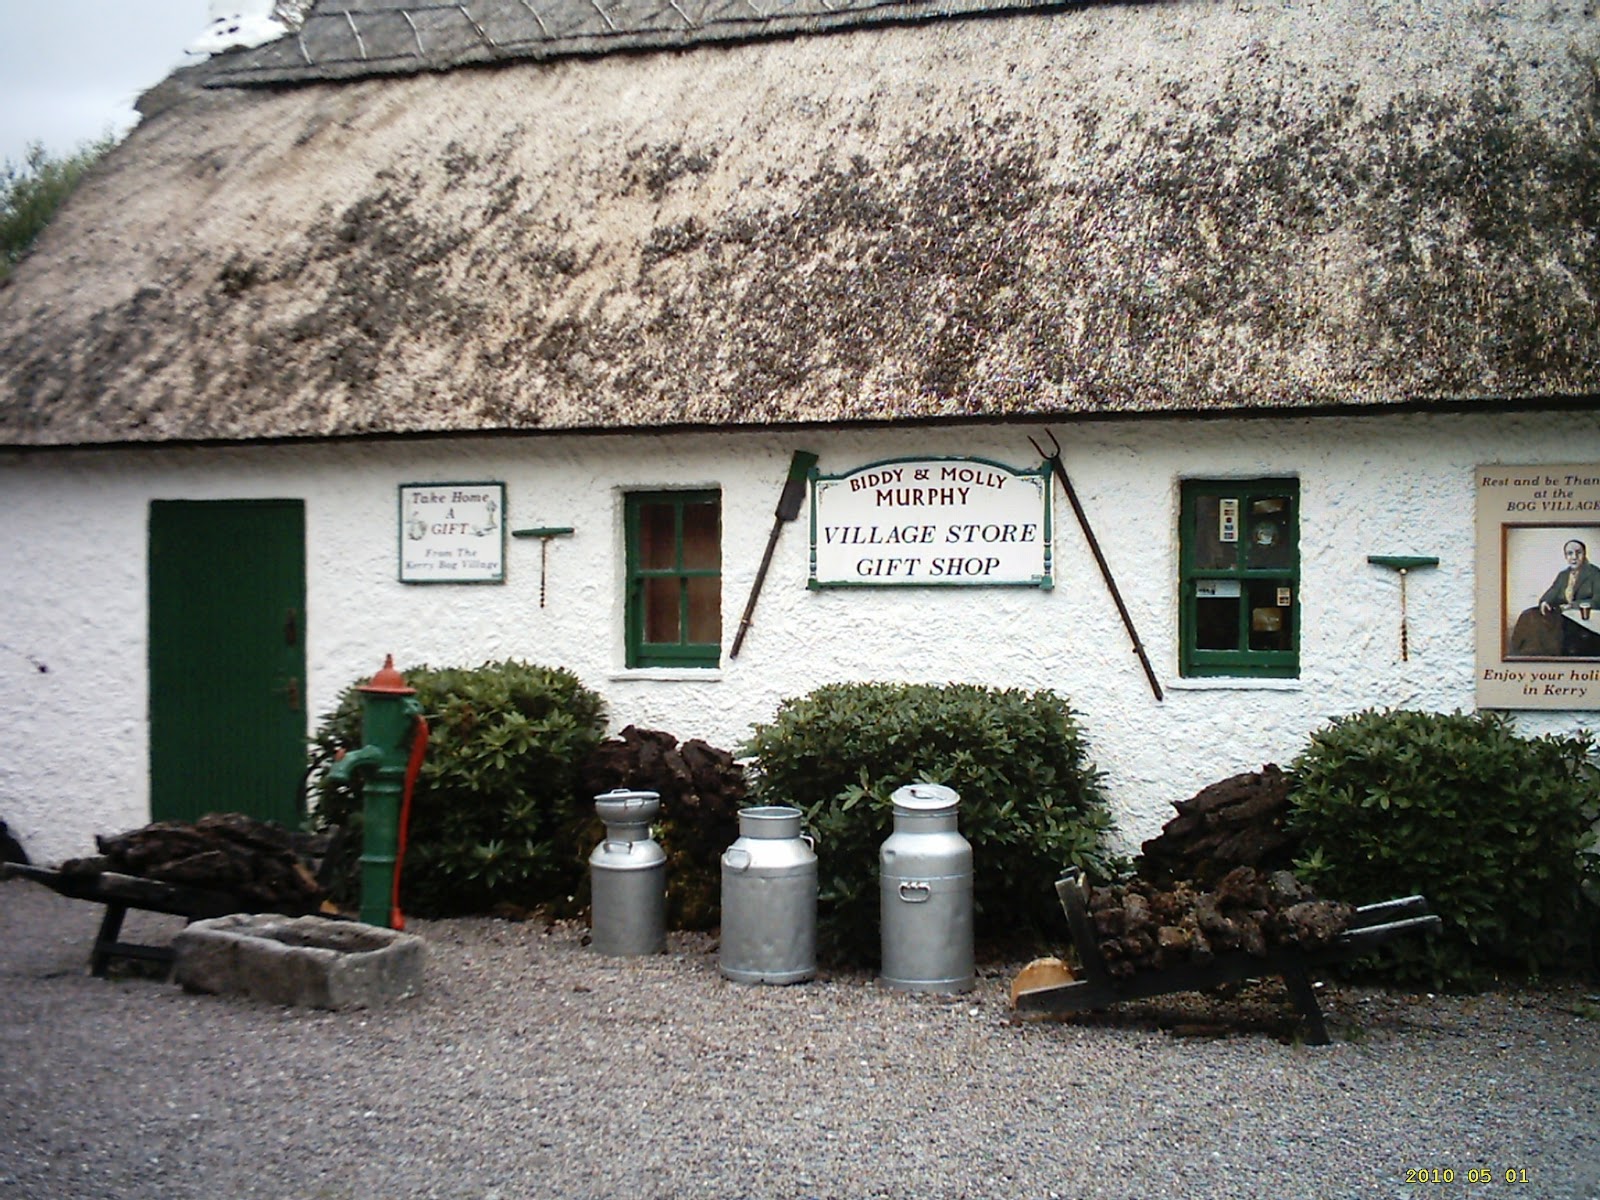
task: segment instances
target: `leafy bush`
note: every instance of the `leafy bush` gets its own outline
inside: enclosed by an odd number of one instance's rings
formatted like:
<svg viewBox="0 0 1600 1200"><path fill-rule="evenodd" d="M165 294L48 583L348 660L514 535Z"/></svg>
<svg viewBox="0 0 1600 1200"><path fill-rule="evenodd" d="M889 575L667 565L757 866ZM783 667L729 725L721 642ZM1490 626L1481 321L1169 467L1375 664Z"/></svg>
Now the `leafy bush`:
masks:
<svg viewBox="0 0 1600 1200"><path fill-rule="evenodd" d="M402 906L424 917L484 912L500 903L518 906L559 905L577 892L586 868L579 833L593 814L589 798L581 794L579 772L604 732L604 702L568 671L504 660L472 669L413 668L406 674L431 727L427 755L416 786L402 875ZM329 779L325 770L338 750L361 746L361 698L354 684L343 692L336 710L326 715L315 737L317 814L320 825L339 824L359 833L362 812L361 779L346 786Z"/></svg>
<svg viewBox="0 0 1600 1200"><path fill-rule="evenodd" d="M892 830L892 791L916 781L947 784L961 794L960 827L974 848L976 937L990 947L1061 923L1053 882L1070 866L1105 875L1111 866L1102 840L1112 825L1076 719L1066 700L1048 691L995 690L969 685L859 684L832 684L783 702L771 724L757 726L744 751L755 759L754 787L762 803L800 807L819 842L819 953L837 961L872 962L878 954L878 849Z"/></svg>
<svg viewBox="0 0 1600 1200"><path fill-rule="evenodd" d="M1297 865L1302 876L1325 896L1361 904L1419 892L1442 919L1444 929L1433 938L1396 941L1376 960L1375 968L1402 982L1457 988L1481 987L1509 966L1537 973L1570 964L1593 936L1595 907L1582 897L1586 882L1594 885L1594 822L1600 814L1600 768L1590 735L1521 738L1503 716L1369 710L1337 720L1313 735L1309 747L1294 761L1291 827L1304 836L1308 854Z"/></svg>
<svg viewBox="0 0 1600 1200"><path fill-rule="evenodd" d="M0 165L0 280L7 278L13 266L22 259L88 170L112 147L112 140L109 136L63 157L52 156L39 142L27 146L25 162L19 166L8 160Z"/></svg>

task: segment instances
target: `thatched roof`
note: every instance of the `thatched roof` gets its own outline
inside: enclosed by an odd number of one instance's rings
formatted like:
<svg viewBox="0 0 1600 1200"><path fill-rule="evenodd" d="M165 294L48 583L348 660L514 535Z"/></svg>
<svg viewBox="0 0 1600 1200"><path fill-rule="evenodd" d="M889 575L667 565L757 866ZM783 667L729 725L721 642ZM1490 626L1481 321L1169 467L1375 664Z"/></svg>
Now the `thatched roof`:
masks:
<svg viewBox="0 0 1600 1200"><path fill-rule="evenodd" d="M1066 0L469 0L465 3L443 3L436 0L323 0L295 35L222 64L210 77L219 85L320 81L454 68L467 65L673 48L1023 10L1062 7Z"/></svg>
<svg viewBox="0 0 1600 1200"><path fill-rule="evenodd" d="M1594 403L1600 392L1600 20L1578 5L1431 4L1368 0L1240 4L1193 0L1035 9L904 23L916 0L829 34L790 34L783 21L849 6L796 3L690 48L606 53L598 29L554 23L559 0L532 0L560 47L500 40L481 18L522 4L322 0L302 31L313 51L340 9L370 35L395 9L436 12L403 75L392 43L366 78L324 58L331 81L257 86L297 52L290 39L183 72L145 99L146 119L84 187L0 295L0 444L30 445L444 432L1506 404ZM439 71L463 7L513 62ZM461 62L486 55L458 37Z"/></svg>

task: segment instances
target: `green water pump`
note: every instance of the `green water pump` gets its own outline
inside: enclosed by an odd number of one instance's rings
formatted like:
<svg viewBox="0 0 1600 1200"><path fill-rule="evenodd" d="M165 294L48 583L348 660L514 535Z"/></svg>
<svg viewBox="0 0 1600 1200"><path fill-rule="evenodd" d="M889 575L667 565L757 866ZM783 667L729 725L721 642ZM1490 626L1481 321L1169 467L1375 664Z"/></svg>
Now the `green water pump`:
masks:
<svg viewBox="0 0 1600 1200"><path fill-rule="evenodd" d="M364 832L361 858L360 921L399 930L404 925L397 896L411 793L426 744L427 728L415 692L396 668L390 654L369 683L357 687L363 703L363 747L337 757L328 774L331 780L348 783L358 770L368 775L364 790L363 824Z"/></svg>

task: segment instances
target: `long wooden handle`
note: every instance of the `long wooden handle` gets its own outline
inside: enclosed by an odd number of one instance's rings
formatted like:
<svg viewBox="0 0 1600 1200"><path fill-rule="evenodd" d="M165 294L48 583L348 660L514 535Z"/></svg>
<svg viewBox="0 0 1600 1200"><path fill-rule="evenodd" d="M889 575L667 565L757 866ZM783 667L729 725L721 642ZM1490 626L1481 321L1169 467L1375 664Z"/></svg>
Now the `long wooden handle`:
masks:
<svg viewBox="0 0 1600 1200"><path fill-rule="evenodd" d="M1159 702L1164 699L1163 692L1147 656L1084 510L1064 469L1060 456L1056 454L1048 459L1066 494L1097 563L1155 697Z"/></svg>

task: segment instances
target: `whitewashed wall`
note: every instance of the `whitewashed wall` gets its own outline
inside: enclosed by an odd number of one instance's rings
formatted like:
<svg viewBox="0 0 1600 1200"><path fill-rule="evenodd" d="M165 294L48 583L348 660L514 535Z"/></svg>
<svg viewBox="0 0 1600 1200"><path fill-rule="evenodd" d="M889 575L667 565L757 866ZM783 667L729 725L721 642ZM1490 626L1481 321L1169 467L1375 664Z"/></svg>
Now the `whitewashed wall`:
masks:
<svg viewBox="0 0 1600 1200"><path fill-rule="evenodd" d="M1037 464L1024 427L514 438L262 448L74 452L0 457L0 577L5 581L0 680L7 751L0 759L0 813L38 862L92 852L92 835L148 821L145 534L150 499L304 498L307 518L309 699L313 719L392 651L398 664L470 664L506 656L571 668L608 700L614 729L632 723L732 748L785 697L841 679L973 682L1059 690L1080 710L1130 848L1156 832L1179 800L1224 775L1290 759L1324 720L1371 705L1470 710L1473 703L1473 467L1479 463L1600 462L1600 427L1589 413L1232 421L1149 421L1058 426L1067 465L1168 695L1156 703L1066 500L1056 491L1056 589L808 590L806 518L786 527L742 655L715 672L623 670L621 494L630 489L718 486L724 503L724 645L730 645L762 553L793 449L813 450L829 473L904 455L976 455L1020 466ZM1250 683L1186 682L1177 678L1176 523L1181 478L1297 475L1302 495L1302 677ZM576 532L549 545L546 608L539 608L539 542L509 540L505 585L407 586L396 581L396 486L403 482L504 479L510 528L572 525ZM1400 662L1397 575L1366 563L1368 554L1438 555L1441 565L1410 578L1410 661ZM1518 718L1531 733L1593 724L1595 714L1543 713Z"/></svg>

